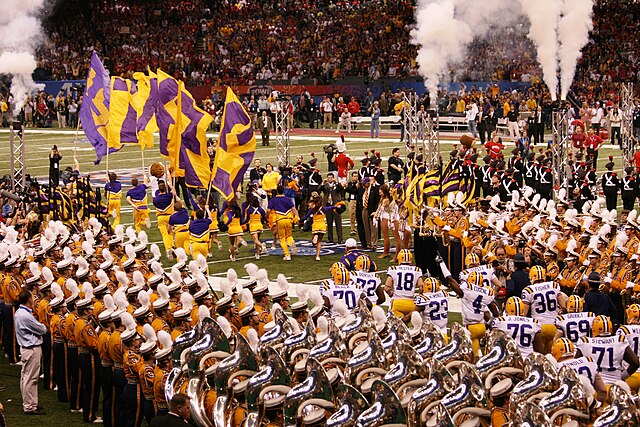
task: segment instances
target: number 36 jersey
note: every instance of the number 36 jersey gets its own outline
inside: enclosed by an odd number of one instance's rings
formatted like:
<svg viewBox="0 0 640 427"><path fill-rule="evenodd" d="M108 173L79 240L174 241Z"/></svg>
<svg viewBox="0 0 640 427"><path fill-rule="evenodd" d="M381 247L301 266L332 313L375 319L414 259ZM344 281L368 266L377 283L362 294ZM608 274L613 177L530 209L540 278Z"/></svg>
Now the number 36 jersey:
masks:
<svg viewBox="0 0 640 427"><path fill-rule="evenodd" d="M598 367L598 371L605 384L612 384L622 379L622 364L624 357L624 353L629 345L622 335L616 335L608 337L581 338L576 344L576 347L581 351L583 355L594 359Z"/></svg>
<svg viewBox="0 0 640 427"><path fill-rule="evenodd" d="M533 352L533 342L536 334L540 332L542 327L538 321L527 317L517 316L504 316L493 319L493 328L495 328L507 332L515 341L519 347L523 358L525 358Z"/></svg>
<svg viewBox="0 0 640 427"><path fill-rule="evenodd" d="M352 282L346 285L341 285L335 284L333 280L327 278L320 286L320 291L321 295L328 298L331 308L338 299L345 303L349 310L355 309L360 298L364 291L356 284Z"/></svg>
<svg viewBox="0 0 640 427"><path fill-rule="evenodd" d="M392 278L393 282L393 299L409 299L413 301L417 284L422 275L422 271L419 267L407 265L390 266L387 271L387 276Z"/></svg>
<svg viewBox="0 0 640 427"><path fill-rule="evenodd" d="M595 318L595 314L590 312L579 312L575 313L568 313L558 316L556 320L556 327L563 332L563 335L573 343L577 343L580 338L590 336L591 328L593 321Z"/></svg>
<svg viewBox="0 0 640 427"><path fill-rule="evenodd" d="M522 295L522 300L530 306L529 312L531 317L544 324L554 324L557 317L558 307L558 296L561 292L560 287L556 282L549 281L530 285L523 290Z"/></svg>

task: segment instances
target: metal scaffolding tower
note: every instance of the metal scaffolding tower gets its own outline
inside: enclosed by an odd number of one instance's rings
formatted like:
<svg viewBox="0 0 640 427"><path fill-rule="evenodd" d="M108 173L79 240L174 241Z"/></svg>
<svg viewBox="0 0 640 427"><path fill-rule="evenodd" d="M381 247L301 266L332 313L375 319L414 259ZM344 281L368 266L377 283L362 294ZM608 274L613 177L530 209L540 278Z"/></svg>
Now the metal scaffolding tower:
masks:
<svg viewBox="0 0 640 427"><path fill-rule="evenodd" d="M432 169L438 167L440 160L439 120L439 115L437 107L433 109L426 110L426 114L421 115L419 124L420 128L420 136L422 143L425 165Z"/></svg>
<svg viewBox="0 0 640 427"><path fill-rule="evenodd" d="M275 117L276 145L276 160L279 167L289 165L290 159L290 123L292 119L290 112L290 108L291 100L286 101L276 101L277 105Z"/></svg>
<svg viewBox="0 0 640 427"><path fill-rule="evenodd" d="M24 129L21 122L13 122L10 127L10 150L11 156L10 160L11 176L11 190L15 193L23 193L26 189L26 171L25 154Z"/></svg>
<svg viewBox="0 0 640 427"><path fill-rule="evenodd" d="M568 191L569 178L571 177L570 166L567 161L570 148L569 126L567 112L566 110L557 110L552 112L552 122L553 142L552 151L553 183L553 187L558 190L564 188Z"/></svg>
<svg viewBox="0 0 640 427"><path fill-rule="evenodd" d="M404 140L407 150L412 143L414 144L418 141L419 133L418 104L419 96L414 92L403 92L403 101L405 104L403 111L404 117L402 121L405 129L405 138Z"/></svg>
<svg viewBox="0 0 640 427"><path fill-rule="evenodd" d="M620 108L622 113L621 135L624 167L632 165L633 161L633 156L636 149L637 141L633 134L633 101L634 87L633 83L621 83L620 102Z"/></svg>

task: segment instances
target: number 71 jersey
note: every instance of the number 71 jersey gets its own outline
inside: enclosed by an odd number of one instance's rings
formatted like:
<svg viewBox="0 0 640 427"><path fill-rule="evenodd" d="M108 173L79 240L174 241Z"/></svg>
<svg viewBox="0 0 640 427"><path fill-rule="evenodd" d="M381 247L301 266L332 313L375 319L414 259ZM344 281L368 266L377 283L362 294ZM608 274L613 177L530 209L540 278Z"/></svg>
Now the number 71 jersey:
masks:
<svg viewBox="0 0 640 427"><path fill-rule="evenodd" d="M522 291L522 300L530 306L529 312L531 317L539 321L544 324L554 324L557 317L558 307L558 296L561 292L560 286L556 282L550 281L530 285Z"/></svg>
<svg viewBox="0 0 640 427"><path fill-rule="evenodd" d="M624 354L629 345L623 336L617 335L606 337L581 338L575 346L581 351L583 355L594 359L598 367L598 371L605 384L612 384L622 379L622 363L624 358Z"/></svg>
<svg viewBox="0 0 640 427"><path fill-rule="evenodd" d="M391 277L393 281L393 299L409 299L413 301L417 284L422 275L422 271L419 267L407 265L390 266L387 271L387 276Z"/></svg>

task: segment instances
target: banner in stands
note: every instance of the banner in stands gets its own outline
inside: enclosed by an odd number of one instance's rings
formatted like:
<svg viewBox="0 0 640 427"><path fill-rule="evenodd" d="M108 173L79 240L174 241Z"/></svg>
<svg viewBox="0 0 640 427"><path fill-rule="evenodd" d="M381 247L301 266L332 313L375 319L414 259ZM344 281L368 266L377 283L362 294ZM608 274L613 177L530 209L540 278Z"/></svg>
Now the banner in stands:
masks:
<svg viewBox="0 0 640 427"><path fill-rule="evenodd" d="M394 92L398 90L412 90L421 95L425 92L424 83L419 81L381 80L368 85L364 83L337 84L327 85L273 85L269 84L241 85L231 86L235 93L241 98L250 95L258 96L262 95L269 96L273 91L296 97L306 90L314 97L332 96L334 94L339 93L344 96L354 96L362 101L370 90L374 97L378 98L384 90L390 90ZM68 80L66 81L42 81L37 83L44 84L46 93L55 96L60 92L77 97L83 93L85 80ZM217 93L222 96L226 91L226 86L188 86L187 88L196 100L200 102L204 99L209 98L212 94ZM485 89L493 84L493 82L456 82L448 84L448 90L456 93L464 84L469 90L473 86L480 89ZM525 89L530 87L530 83L514 82L499 82L498 85L501 91L519 89Z"/></svg>

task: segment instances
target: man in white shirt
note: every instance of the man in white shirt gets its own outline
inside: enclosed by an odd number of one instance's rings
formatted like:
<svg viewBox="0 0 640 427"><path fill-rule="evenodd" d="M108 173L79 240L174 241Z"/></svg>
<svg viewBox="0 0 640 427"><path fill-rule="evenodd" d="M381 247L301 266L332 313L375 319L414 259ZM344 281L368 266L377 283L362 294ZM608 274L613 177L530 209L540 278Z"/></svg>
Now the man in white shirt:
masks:
<svg viewBox="0 0 640 427"><path fill-rule="evenodd" d="M326 129L327 124L330 130L332 127L332 116L333 106L329 99L330 98L325 97L321 104L321 110L323 114L323 129Z"/></svg>
<svg viewBox="0 0 640 427"><path fill-rule="evenodd" d="M34 318L33 309L33 301L31 293L27 289L20 292L18 299L21 306L16 310L14 323L17 341L20 347L21 355L21 360L23 364L21 372L20 386L23 402L23 410L25 415L45 415L45 413L38 408L38 380L40 372L40 366L42 355L42 349L43 337L47 331L47 327Z"/></svg>
<svg viewBox="0 0 640 427"><path fill-rule="evenodd" d="M601 122L603 118L604 113L603 110L600 105L600 102L596 102L595 106L592 110L591 121L591 126L594 130L595 133L598 134L600 130Z"/></svg>
<svg viewBox="0 0 640 427"><path fill-rule="evenodd" d="M469 132L471 132L475 139L478 135L476 125L476 118L478 114L478 109L477 105L473 99L470 104L467 106L466 117Z"/></svg>

